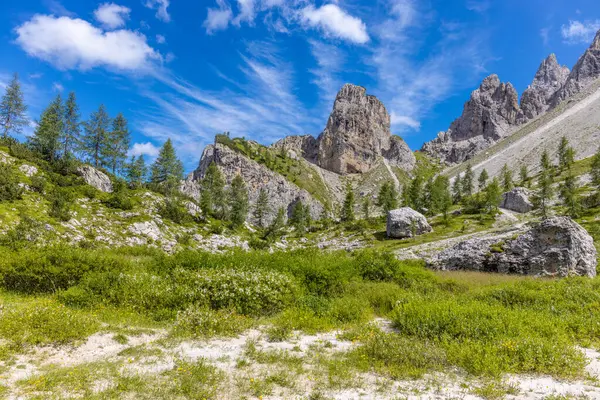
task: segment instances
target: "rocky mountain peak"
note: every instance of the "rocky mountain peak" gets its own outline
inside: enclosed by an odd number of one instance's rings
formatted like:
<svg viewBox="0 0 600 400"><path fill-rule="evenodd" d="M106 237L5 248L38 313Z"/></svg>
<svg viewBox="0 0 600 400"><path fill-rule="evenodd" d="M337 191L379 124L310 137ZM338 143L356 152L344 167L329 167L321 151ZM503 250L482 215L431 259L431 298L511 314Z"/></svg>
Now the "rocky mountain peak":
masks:
<svg viewBox="0 0 600 400"><path fill-rule="evenodd" d="M591 50L600 50L600 29L596 34L595 38L592 43L590 47Z"/></svg>
<svg viewBox="0 0 600 400"><path fill-rule="evenodd" d="M569 76L570 70L565 66L561 66L558 62L555 54L551 54L542 62L535 75L533 82L523 94L521 101L521 108L526 119L532 119L545 112L550 108L554 94L562 88Z"/></svg>
<svg viewBox="0 0 600 400"><path fill-rule="evenodd" d="M346 84L342 87L337 96L325 129L318 139L318 146L317 163L320 167L339 174L364 173L371 169L383 155L384 159L387 154L392 154L394 164L404 167L409 170L414 166L414 156L402 140L392 140L390 116L382 102L374 96L366 94L366 88L350 84Z"/></svg>

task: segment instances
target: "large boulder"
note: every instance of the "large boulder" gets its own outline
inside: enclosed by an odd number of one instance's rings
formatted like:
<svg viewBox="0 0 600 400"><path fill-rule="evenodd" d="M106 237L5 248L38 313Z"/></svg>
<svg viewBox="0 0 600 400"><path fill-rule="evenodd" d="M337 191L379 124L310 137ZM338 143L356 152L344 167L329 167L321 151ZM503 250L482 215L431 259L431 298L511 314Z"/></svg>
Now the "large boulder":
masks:
<svg viewBox="0 0 600 400"><path fill-rule="evenodd" d="M409 238L417 235L421 235L432 231L432 227L429 225L425 216L410 208L405 207L400 209L389 211L387 218L387 237L396 239Z"/></svg>
<svg viewBox="0 0 600 400"><path fill-rule="evenodd" d="M84 180L88 185L92 186L101 191L109 193L113 192L113 187L112 183L110 179L107 175L96 169L88 165L84 165L77 168L77 172Z"/></svg>
<svg viewBox="0 0 600 400"><path fill-rule="evenodd" d="M434 269L451 270L469 270L539 276L565 277L574 275L592 277L596 277L597 255L593 239L587 231L568 217L556 217L546 220L513 240L483 239L472 239L464 241L434 256L428 260L428 265Z"/></svg>
<svg viewBox="0 0 600 400"><path fill-rule="evenodd" d="M526 188L518 187L510 191L503 194L501 204L500 202L500 207L510 211L514 211L520 213L526 213L532 211L534 207L532 201L531 203L532 192Z"/></svg>

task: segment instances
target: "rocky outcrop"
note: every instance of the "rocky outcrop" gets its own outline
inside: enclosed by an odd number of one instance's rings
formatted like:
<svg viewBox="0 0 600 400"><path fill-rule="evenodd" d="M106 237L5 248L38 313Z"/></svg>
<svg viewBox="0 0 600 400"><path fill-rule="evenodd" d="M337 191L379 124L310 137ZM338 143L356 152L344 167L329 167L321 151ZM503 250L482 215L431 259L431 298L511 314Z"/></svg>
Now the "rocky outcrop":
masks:
<svg viewBox="0 0 600 400"><path fill-rule="evenodd" d="M509 273L538 276L554 276L563 277L575 275L592 277L596 276L597 254L593 239L587 231L568 217L555 217L544 221L532 229L512 240L499 241L492 239L473 239L467 240L441 252L428 260L428 264L431 268L446 270L471 270L489 272Z"/></svg>
<svg viewBox="0 0 600 400"><path fill-rule="evenodd" d="M312 163L316 164L319 146L317 139L311 135L304 135L300 136L288 136L274 143L271 147L279 151L284 151L286 155L294 159L303 158Z"/></svg>
<svg viewBox="0 0 600 400"><path fill-rule="evenodd" d="M390 148L383 151L383 156L389 163L389 164L400 168L406 171L411 171L414 167L416 163L416 159L412 150L408 146L404 140L398 136L392 134L390 141Z"/></svg>
<svg viewBox="0 0 600 400"><path fill-rule="evenodd" d="M260 190L263 189L267 192L270 203L265 222L269 223L275 218L278 209L282 207L287 210L289 216L292 207L298 200L309 206L312 218L317 219L321 217L324 209L321 203L313 198L306 190L301 189L289 181L283 176L252 160L222 144L208 145L204 151L200 163L199 168L190 174L187 179L187 183L182 185L181 189L187 194L199 201L200 192L193 190L189 192L185 192L186 188L197 188L191 183L197 183L202 180L210 164L214 161L223 173L225 179L228 185L239 173L247 185L251 211L258 198ZM251 212L248 217L249 222L254 222Z"/></svg>
<svg viewBox="0 0 600 400"><path fill-rule="evenodd" d="M523 120L522 113L518 103L518 95L511 83L501 83L497 75L491 75L483 80L479 88L472 93L469 101L465 104L462 115L452 123L448 131L439 133L437 138L430 142L424 144L423 151L449 164L459 163L471 158L479 152L489 147L501 139L511 134L516 126Z"/></svg>
<svg viewBox="0 0 600 400"><path fill-rule="evenodd" d="M558 91L553 99L552 105L556 106L566 99L586 89L593 82L600 77L600 32L599 30L590 46L580 58L569 75L562 89Z"/></svg>
<svg viewBox="0 0 600 400"><path fill-rule="evenodd" d="M387 237L397 239L408 238L430 232L432 231L432 227L429 225L425 216L410 208L406 207L400 209L389 211L387 218Z"/></svg>
<svg viewBox="0 0 600 400"><path fill-rule="evenodd" d="M37 167L31 165L25 164L21 164L23 165L19 166L19 169L25 176L30 177L31 177L37 174L39 172L38 171Z"/></svg>
<svg viewBox="0 0 600 400"><path fill-rule="evenodd" d="M388 155L394 158L394 163L403 166L409 170L414 167L415 161L414 156L400 138L392 139L390 127L390 116L382 102L375 97L367 94L365 88L346 83L337 95L332 112L329 118L325 129L318 139L318 146L317 163L320 167L343 175L355 173L363 173L369 171L377 162L380 157Z"/></svg>
<svg viewBox="0 0 600 400"><path fill-rule="evenodd" d="M88 165L84 165L77 168L77 172L83 179L88 185L92 186L101 191L109 193L113 191L112 183L110 179L107 175L96 169Z"/></svg>
<svg viewBox="0 0 600 400"><path fill-rule="evenodd" d="M514 211L520 213L526 213L532 211L534 206L531 200L533 194L530 190L521 187L517 187L510 191L503 194L501 204L500 202L500 207L510 211Z"/></svg>
<svg viewBox="0 0 600 400"><path fill-rule="evenodd" d="M532 83L523 93L520 106L525 119L532 119L544 113L551 107L554 96L563 86L569 76L570 71L568 67L559 65L555 54L552 54L542 62L536 74Z"/></svg>

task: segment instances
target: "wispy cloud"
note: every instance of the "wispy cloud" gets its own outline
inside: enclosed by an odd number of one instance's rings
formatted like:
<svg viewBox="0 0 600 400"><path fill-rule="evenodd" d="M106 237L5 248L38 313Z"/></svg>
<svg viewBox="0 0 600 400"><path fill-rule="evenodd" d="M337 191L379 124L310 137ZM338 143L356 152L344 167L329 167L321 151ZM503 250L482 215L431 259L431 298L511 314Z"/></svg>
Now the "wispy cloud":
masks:
<svg viewBox="0 0 600 400"><path fill-rule="evenodd" d="M590 43L593 39L597 31L600 30L600 20L589 20L583 21L571 20L568 25L563 25L561 28L561 33L563 38L566 43L573 44Z"/></svg>
<svg viewBox="0 0 600 400"><path fill-rule="evenodd" d="M147 0L144 4L147 8L156 9L156 18L165 22L171 22L171 17L168 11L168 7L170 6L170 0Z"/></svg>
<svg viewBox="0 0 600 400"><path fill-rule="evenodd" d="M114 3L104 3L97 8L94 12L95 17L97 21L101 23L105 28L110 29L115 29L120 27L125 26L127 20L131 11L128 7L118 5Z"/></svg>
<svg viewBox="0 0 600 400"><path fill-rule="evenodd" d="M471 11L476 11L474 12L482 13L488 10L491 6L491 1L489 0L468 0L466 4L467 9Z"/></svg>
<svg viewBox="0 0 600 400"><path fill-rule="evenodd" d="M223 0L217 0L218 7L214 8L207 8L207 16L203 24L203 25L206 30L207 34L212 34L218 31L225 30L229 25L233 17L233 13L229 5Z"/></svg>
<svg viewBox="0 0 600 400"><path fill-rule="evenodd" d="M324 106L323 113L328 113L338 91L344 83L341 77L346 61L346 55L342 48L316 40L309 40L310 49L317 65L309 71L313 76L312 82L320 92L321 102Z"/></svg>

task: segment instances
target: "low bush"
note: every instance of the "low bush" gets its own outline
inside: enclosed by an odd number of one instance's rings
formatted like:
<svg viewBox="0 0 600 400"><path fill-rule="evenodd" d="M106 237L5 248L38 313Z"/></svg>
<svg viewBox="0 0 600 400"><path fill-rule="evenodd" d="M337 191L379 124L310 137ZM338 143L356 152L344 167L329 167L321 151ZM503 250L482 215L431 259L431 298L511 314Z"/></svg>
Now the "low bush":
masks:
<svg viewBox="0 0 600 400"><path fill-rule="evenodd" d="M183 311L178 312L175 324L175 332L191 335L198 337L229 336L235 336L241 333L250 327L253 323L252 319L238 314L232 310L213 310L205 306L192 305Z"/></svg>
<svg viewBox="0 0 600 400"><path fill-rule="evenodd" d="M64 221L68 221L70 218L70 210L73 199L72 193L67 189L57 187L50 193L49 198L50 205L48 215L59 220Z"/></svg>
<svg viewBox="0 0 600 400"><path fill-rule="evenodd" d="M0 201L14 201L22 198L23 189L19 185L18 177L13 170L10 164L6 163L0 162Z"/></svg>
<svg viewBox="0 0 600 400"><path fill-rule="evenodd" d="M160 215L164 218L168 219L178 224L181 224L187 222L189 222L193 219L183 204L181 200L173 196L165 198L165 202L158 206L158 211Z"/></svg>

